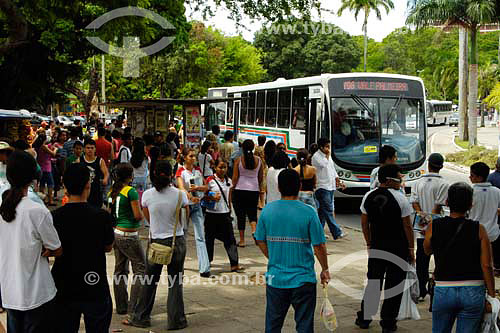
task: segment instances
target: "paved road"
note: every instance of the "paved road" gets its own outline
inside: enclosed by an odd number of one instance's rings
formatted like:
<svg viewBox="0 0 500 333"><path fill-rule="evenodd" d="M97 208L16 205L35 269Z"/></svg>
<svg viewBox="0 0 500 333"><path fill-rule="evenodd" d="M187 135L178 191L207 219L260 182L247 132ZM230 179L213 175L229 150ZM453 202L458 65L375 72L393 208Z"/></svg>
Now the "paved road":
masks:
<svg viewBox="0 0 500 333"><path fill-rule="evenodd" d="M359 207L362 200L345 200L347 199L339 200L337 199L335 203L336 207L337 217L338 222L342 225L357 229L360 229L360 218ZM447 126L428 127L428 154L434 152L447 153L452 151L448 151L449 142L445 142L433 140L433 136L437 133L449 135L451 136L456 129L457 128L451 128ZM469 182L468 175L446 168L441 171L441 175L446 179L451 183L462 181Z"/></svg>

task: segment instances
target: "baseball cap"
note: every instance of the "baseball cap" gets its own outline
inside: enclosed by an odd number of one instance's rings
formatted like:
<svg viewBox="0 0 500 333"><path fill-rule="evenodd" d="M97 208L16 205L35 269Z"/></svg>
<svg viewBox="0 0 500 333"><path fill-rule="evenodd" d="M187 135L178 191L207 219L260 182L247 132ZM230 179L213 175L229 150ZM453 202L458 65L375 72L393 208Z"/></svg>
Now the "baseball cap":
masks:
<svg viewBox="0 0 500 333"><path fill-rule="evenodd" d="M155 134L155 136L163 136L163 133L159 131L156 131Z"/></svg>
<svg viewBox="0 0 500 333"><path fill-rule="evenodd" d="M433 153L429 156L428 160L429 164L430 164L435 167L442 168L444 164L444 159L442 155L438 153Z"/></svg>

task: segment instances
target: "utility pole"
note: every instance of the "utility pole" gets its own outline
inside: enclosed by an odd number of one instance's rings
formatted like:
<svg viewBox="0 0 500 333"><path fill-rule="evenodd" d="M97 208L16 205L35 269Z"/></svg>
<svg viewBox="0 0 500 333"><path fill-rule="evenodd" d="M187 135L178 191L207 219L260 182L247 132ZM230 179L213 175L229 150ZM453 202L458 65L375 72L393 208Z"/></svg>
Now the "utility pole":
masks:
<svg viewBox="0 0 500 333"><path fill-rule="evenodd" d="M468 36L467 31L464 27L460 26L459 29L459 139L463 141L468 141L469 137L468 132L468 109L467 105L468 85L468 60L467 56L468 52Z"/></svg>

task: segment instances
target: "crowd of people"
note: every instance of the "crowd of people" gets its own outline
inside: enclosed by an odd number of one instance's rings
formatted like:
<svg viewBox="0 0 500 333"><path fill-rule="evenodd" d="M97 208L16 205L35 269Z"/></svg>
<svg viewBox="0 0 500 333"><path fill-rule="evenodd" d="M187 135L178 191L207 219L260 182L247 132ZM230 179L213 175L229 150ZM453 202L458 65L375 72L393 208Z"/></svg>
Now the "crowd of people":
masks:
<svg viewBox="0 0 500 333"><path fill-rule="evenodd" d="M167 311L169 330L183 329L188 325L184 308L182 277L187 249L186 237L190 222L193 226L200 278L210 278L216 238L224 244L231 272L243 272L238 248L247 247L245 233L249 223L252 239L268 259L266 299L266 332L280 331L290 304L295 308L298 332L312 332L316 300L315 255L321 265L320 281L325 287L329 281L325 225L334 240L347 236L335 219L334 191L345 186L335 170L329 139L321 138L308 149L300 149L292 159L285 145L260 136L256 146L252 140L234 140L234 133L229 130L222 135L216 125L197 149L182 145L182 136L172 124L166 137L160 132L133 138L131 128L112 123L108 128L99 123L94 137L83 134L80 127L39 129L32 146L25 142L0 142L0 161L6 166L0 215L0 305L7 310L8 332L77 332L83 315L87 332L107 332L111 323L113 304L106 274L106 253L113 251L115 259L113 286L116 314L127 315L122 324L149 328L162 267L166 265L169 278ZM434 332L449 332L455 319L464 332L472 332L478 327L485 305L485 291L495 296L493 267L500 269L500 231L497 220L500 207L500 162L492 176L484 162L471 165L471 187L464 183L449 185L439 174L445 160L438 154L429 155L427 174L413 185L409 200L405 197L402 171L397 164L397 152L393 147L383 146L380 151L380 166L372 172L371 190L364 196L361 206L361 223L368 250L379 250L416 265L421 300L432 294ZM401 288L398 295L384 300L381 312L383 332L394 332L406 273L404 268L389 260L370 256L368 263L369 282L355 324L367 329L378 308L382 281L385 289ZM435 287L428 291L430 254L436 257ZM145 249L138 232L148 227L149 241ZM128 292L129 262L133 273L130 294ZM451 216L443 218L443 206L450 207ZM55 257L52 270L46 257ZM58 313L58 320L51 321L50 313ZM234 227L239 230L239 242L235 239ZM164 252L167 259L156 259ZM57 206L51 213L46 207Z"/></svg>

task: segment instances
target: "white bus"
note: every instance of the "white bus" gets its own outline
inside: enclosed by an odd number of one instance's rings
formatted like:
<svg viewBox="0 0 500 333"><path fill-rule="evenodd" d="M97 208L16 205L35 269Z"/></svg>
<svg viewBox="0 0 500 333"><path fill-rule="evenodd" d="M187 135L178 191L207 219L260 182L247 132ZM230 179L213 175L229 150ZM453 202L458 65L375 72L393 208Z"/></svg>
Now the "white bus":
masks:
<svg viewBox="0 0 500 333"><path fill-rule="evenodd" d="M427 100L427 123L430 125L439 125L437 124L446 125L450 118L453 113L453 102L449 101Z"/></svg>
<svg viewBox="0 0 500 333"><path fill-rule="evenodd" d="M239 138L257 140L258 136L265 135L267 139L285 143L289 155L294 156L298 149L308 147L322 137L330 138L332 145L332 154L339 176L347 186L347 190L335 194L339 196L356 197L364 195L368 191L371 170L378 165L378 153L381 145L392 145L397 149L399 162L405 173L407 192L413 181L421 177L426 154L425 88L420 78L408 76L366 73L350 73L348 74L324 74L319 76L288 80L282 79L272 82L244 86L215 88L209 89L208 97L222 97L235 98L234 102L210 104L205 115L207 129L216 124L220 125L222 131L233 130Z"/></svg>

